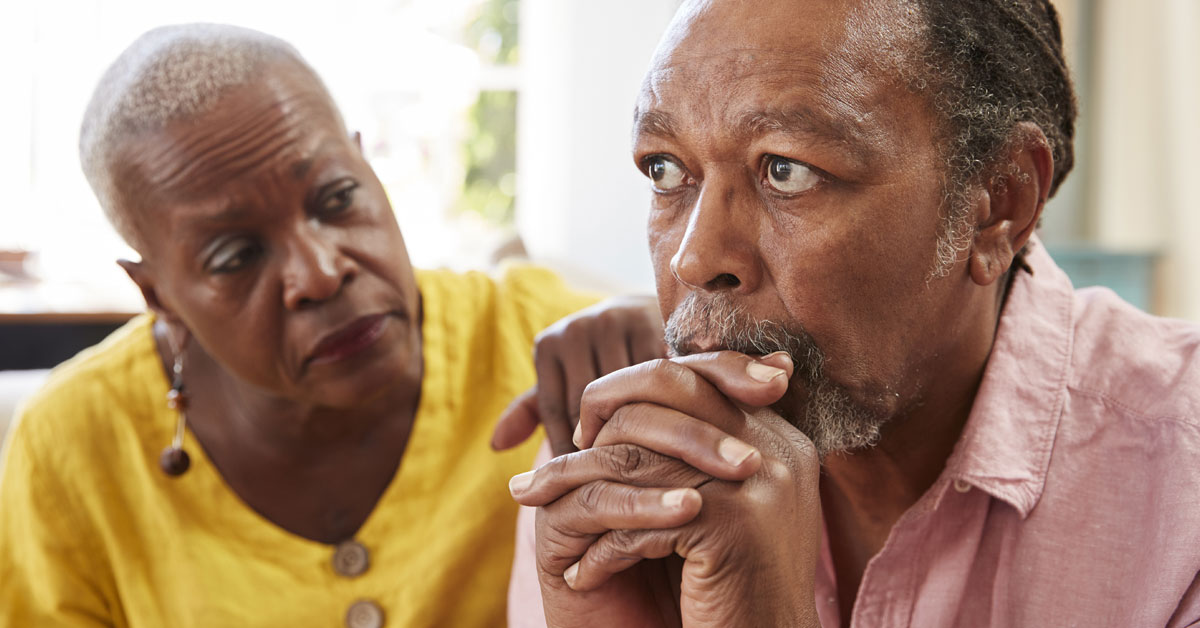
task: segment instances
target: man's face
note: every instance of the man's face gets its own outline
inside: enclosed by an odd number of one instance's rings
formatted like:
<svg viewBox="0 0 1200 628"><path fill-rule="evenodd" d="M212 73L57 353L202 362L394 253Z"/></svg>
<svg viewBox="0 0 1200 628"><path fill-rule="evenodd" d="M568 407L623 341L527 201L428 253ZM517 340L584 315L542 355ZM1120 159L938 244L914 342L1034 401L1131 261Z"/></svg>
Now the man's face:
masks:
<svg viewBox="0 0 1200 628"><path fill-rule="evenodd" d="M747 351L714 317L735 321L735 332L766 320L795 336L793 350L820 352L819 374L868 420L878 422L909 410L937 372L939 356L949 352L959 325L955 306L970 283L964 271L931 282L945 191L942 160L935 144L935 119L928 107L877 54L893 53L907 42L879 41L889 10L815 0L713 1L686 5L656 56L638 101L634 159L654 187L648 234L663 317L678 311L672 324L678 352L692 352L732 347ZM800 426L815 380L800 377L780 410Z"/></svg>
<svg viewBox="0 0 1200 628"><path fill-rule="evenodd" d="M133 220L143 237L145 266L158 300L227 371L273 395L323 405L350 406L392 384L419 351L419 298L401 234L380 183L343 127L326 95L306 72L288 63L267 70L261 81L229 91L210 113L134 140L126 146L127 166L118 172L120 188L138 196Z"/></svg>

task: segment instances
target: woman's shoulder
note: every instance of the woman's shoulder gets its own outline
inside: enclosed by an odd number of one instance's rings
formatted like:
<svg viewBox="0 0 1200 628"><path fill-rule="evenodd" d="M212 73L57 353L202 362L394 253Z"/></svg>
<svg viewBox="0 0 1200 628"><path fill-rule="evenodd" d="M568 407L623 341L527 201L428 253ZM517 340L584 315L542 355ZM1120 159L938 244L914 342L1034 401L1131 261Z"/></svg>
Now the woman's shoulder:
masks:
<svg viewBox="0 0 1200 628"><path fill-rule="evenodd" d="M417 275L426 313L451 317L457 322L470 321L474 324L514 331L529 339L535 334L564 316L595 303L601 296L572 289L558 273L546 267L524 262L505 262L494 272L471 271L460 273L447 270L418 270Z"/></svg>
<svg viewBox="0 0 1200 628"><path fill-rule="evenodd" d="M53 369L42 387L23 402L17 410L11 437L34 449L74 449L77 444L96 450L96 439L113 428L112 422L116 417L140 414L153 407L150 403L167 384L155 349L152 332L153 316L144 313L131 320L100 343L87 349Z"/></svg>

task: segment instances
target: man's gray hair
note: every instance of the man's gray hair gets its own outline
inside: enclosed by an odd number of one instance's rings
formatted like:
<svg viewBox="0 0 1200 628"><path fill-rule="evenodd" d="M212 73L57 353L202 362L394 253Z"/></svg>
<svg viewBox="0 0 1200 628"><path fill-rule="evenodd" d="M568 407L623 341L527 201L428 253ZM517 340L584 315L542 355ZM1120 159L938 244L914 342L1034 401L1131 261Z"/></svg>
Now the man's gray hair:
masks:
<svg viewBox="0 0 1200 628"><path fill-rule="evenodd" d="M80 158L83 171L108 218L120 235L136 249L141 249L140 235L131 220L113 173L123 143L140 134L157 131L176 121L196 118L208 112L225 92L259 79L264 66L281 62L294 63L307 70L319 85L319 79L294 48L283 40L251 29L222 24L185 24L160 27L147 32L137 39L114 61L101 78L86 109L80 133Z"/></svg>

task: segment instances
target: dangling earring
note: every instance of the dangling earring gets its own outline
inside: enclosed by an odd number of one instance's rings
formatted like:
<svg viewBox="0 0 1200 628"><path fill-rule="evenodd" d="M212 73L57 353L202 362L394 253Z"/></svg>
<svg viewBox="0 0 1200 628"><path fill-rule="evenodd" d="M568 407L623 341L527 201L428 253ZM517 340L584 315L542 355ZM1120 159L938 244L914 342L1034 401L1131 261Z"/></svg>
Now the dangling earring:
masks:
<svg viewBox="0 0 1200 628"><path fill-rule="evenodd" d="M172 346L174 357L171 388L167 394L167 404L169 408L176 411L178 416L175 434L170 446L164 449L160 457L160 466L167 475L177 477L186 472L190 466L190 458L188 454L183 448L183 441L186 425L186 411L188 399L184 390L183 377L183 352L175 347L174 341L169 341Z"/></svg>

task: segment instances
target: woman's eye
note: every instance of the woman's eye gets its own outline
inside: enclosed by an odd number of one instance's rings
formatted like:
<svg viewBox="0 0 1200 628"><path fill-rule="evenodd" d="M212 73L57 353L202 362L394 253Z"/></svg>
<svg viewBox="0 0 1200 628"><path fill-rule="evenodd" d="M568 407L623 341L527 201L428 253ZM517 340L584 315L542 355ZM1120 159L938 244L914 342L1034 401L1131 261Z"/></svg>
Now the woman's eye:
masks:
<svg viewBox="0 0 1200 628"><path fill-rule="evenodd" d="M350 207L353 201L353 195L359 184L352 183L341 185L325 196L320 203L320 209L323 214L331 214L340 212Z"/></svg>
<svg viewBox="0 0 1200 628"><path fill-rule="evenodd" d="M659 191L671 191L685 184L687 180L687 176L681 167L674 161L665 157L657 156L650 159L647 165L647 175L650 179L654 188Z"/></svg>
<svg viewBox="0 0 1200 628"><path fill-rule="evenodd" d="M253 261L259 252L259 247L246 239L239 239L224 244L217 249L210 258L208 265L210 272L217 273L229 273L242 269Z"/></svg>
<svg viewBox="0 0 1200 628"><path fill-rule="evenodd" d="M766 183L772 188L782 193L790 194L799 193L812 188L820 182L821 178L815 170L800 162L777 156L768 156L766 166Z"/></svg>

